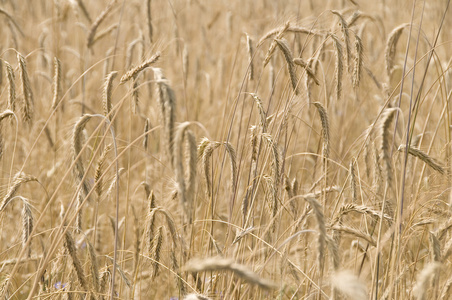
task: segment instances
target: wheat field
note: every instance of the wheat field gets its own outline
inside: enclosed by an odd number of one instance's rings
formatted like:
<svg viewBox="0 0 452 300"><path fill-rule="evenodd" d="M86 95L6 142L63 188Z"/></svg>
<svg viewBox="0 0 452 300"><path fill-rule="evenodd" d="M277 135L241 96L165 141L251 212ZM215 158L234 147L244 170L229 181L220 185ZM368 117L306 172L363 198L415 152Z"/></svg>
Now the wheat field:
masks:
<svg viewBox="0 0 452 300"><path fill-rule="evenodd" d="M452 162L451 149L452 111L452 14L449 1L291 0L278 1L140 0L0 0L0 169L0 299L433 299L452 299Z"/></svg>

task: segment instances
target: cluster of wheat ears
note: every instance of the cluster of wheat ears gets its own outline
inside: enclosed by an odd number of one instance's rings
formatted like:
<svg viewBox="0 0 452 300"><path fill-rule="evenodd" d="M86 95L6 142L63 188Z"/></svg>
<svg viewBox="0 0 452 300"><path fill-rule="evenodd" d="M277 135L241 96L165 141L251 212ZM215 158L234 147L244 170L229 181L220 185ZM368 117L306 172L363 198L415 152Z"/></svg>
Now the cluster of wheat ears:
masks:
<svg viewBox="0 0 452 300"><path fill-rule="evenodd" d="M451 175L452 15L449 1L291 0L284 1L132 0L0 0L0 169L0 299L447 299L452 292L452 179Z"/></svg>

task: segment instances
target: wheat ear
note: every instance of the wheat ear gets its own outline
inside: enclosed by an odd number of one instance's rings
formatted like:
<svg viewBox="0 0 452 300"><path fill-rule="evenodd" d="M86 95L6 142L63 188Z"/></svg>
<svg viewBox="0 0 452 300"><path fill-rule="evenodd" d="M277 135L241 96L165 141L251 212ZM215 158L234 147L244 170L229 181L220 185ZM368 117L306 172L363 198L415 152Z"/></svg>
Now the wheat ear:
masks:
<svg viewBox="0 0 452 300"><path fill-rule="evenodd" d="M397 44L400 37L402 33L404 28L410 24L402 24L397 27L393 29L391 33L389 34L388 39L386 45L385 52L386 70L389 78L394 67L394 60L396 49Z"/></svg>
<svg viewBox="0 0 452 300"><path fill-rule="evenodd" d="M32 92L28 74L27 69L25 58L19 53L17 55L17 59L19 63L19 72L22 83L22 87L24 98L24 105L22 109L23 113L23 118L26 122L31 123L33 116L33 94Z"/></svg>
<svg viewBox="0 0 452 300"><path fill-rule="evenodd" d="M137 76L140 72L149 67L154 63L157 62L161 55L161 54L162 53L158 52L155 54L150 58L146 60L138 66L131 69L125 74L121 77L120 84L122 84Z"/></svg>
<svg viewBox="0 0 452 300"><path fill-rule="evenodd" d="M0 205L0 213L4 210L6 206L15 195L17 192L20 186L24 183L32 181L38 181L37 178L29 175L27 175L21 172L19 172L15 174L13 182L3 199Z"/></svg>
<svg viewBox="0 0 452 300"><path fill-rule="evenodd" d="M248 56L249 68L249 80L254 80L254 67L253 58L254 52L253 41L251 37L247 34L246 35L246 40Z"/></svg>
<svg viewBox="0 0 452 300"><path fill-rule="evenodd" d="M445 174L445 171L441 164L427 154L422 151L418 149L413 147L409 147L408 149L408 153L413 156L418 158L433 169L443 175ZM406 145L400 145L398 149L398 151L405 151L406 149Z"/></svg>
<svg viewBox="0 0 452 300"><path fill-rule="evenodd" d="M149 37L151 44L153 41L153 28L152 23L151 6L151 0L147 0L146 3L146 7L148 31Z"/></svg>
<svg viewBox="0 0 452 300"><path fill-rule="evenodd" d="M380 154L385 165L384 172L385 170L386 179L388 183L392 183L392 172L390 152L390 132L389 128L392 121L394 119L395 113L398 109L396 108L390 108L386 109L381 119L380 134L382 137L380 149Z"/></svg>
<svg viewBox="0 0 452 300"><path fill-rule="evenodd" d="M307 74L307 76L308 78L313 80L316 84L316 85L320 85L320 81L319 80L315 75L315 73L313 69L301 58L294 58L293 61L295 64L299 65L305 69Z"/></svg>
<svg viewBox="0 0 452 300"><path fill-rule="evenodd" d="M212 193L211 186L212 186L210 172L210 159L214 150L220 146L221 144L217 142L211 142L208 138L204 137L198 146L198 157L202 158L202 163L204 172L204 176L206 181L207 191L208 196L211 197L211 191Z"/></svg>
<svg viewBox="0 0 452 300"><path fill-rule="evenodd" d="M100 25L105 19L111 11L113 7L116 2L116 0L112 0L108 5L101 13L94 22L91 26L87 39L87 48L91 48L93 44L94 38L97 30Z"/></svg>
<svg viewBox="0 0 452 300"><path fill-rule="evenodd" d="M157 230L157 232L155 236L151 242L152 246L150 256L151 254L153 268L151 278L155 279L158 274L160 263L162 249L163 237L163 226L160 226Z"/></svg>
<svg viewBox="0 0 452 300"><path fill-rule="evenodd" d="M351 51L350 42L349 28L347 22L343 16L339 11L334 10L330 11L337 16L339 17L342 34L345 46L345 55L347 68L350 70L350 56Z"/></svg>
<svg viewBox="0 0 452 300"><path fill-rule="evenodd" d="M331 282L334 288L346 297L343 299L350 299L354 300L363 299L367 299L369 295L364 284L360 281L358 277L349 271L344 270L335 272L332 278Z"/></svg>
<svg viewBox="0 0 452 300"><path fill-rule="evenodd" d="M97 256L94 248L90 241L86 238L85 237L85 241L87 245L88 252L88 256L90 263L90 270L93 283L93 286L95 291L99 291L100 283L99 270Z"/></svg>
<svg viewBox="0 0 452 300"><path fill-rule="evenodd" d="M54 60L54 71L53 90L53 94L52 107L51 105L52 110L56 108L59 102L61 90L61 63L59 59L55 57Z"/></svg>
<svg viewBox="0 0 452 300"><path fill-rule="evenodd" d="M318 262L319 272L322 272L324 265L325 249L327 233L326 231L325 218L323 212L322 206L315 198L311 197L305 197L304 199L306 200L314 211L314 214L317 222L318 234L317 247L318 251L317 258Z"/></svg>
<svg viewBox="0 0 452 300"><path fill-rule="evenodd" d="M33 217L30 204L28 200L24 198L22 198L23 202L22 219L23 234L22 235L22 247L25 247L27 241L31 238L30 235L33 229ZM31 246L29 246L27 253L29 258L30 258L31 254Z"/></svg>
<svg viewBox="0 0 452 300"><path fill-rule="evenodd" d="M316 108L319 114L321 121L322 126L323 146L323 151L322 149L324 159L328 159L329 155L330 141L330 135L329 122L328 115L325 108L324 107L320 102L314 102L313 104Z"/></svg>
<svg viewBox="0 0 452 300"><path fill-rule="evenodd" d="M196 167L197 157L197 153L196 140L193 133L187 128L190 124L189 122L180 123L175 135L175 160L177 188L179 198L182 206L191 223L191 218L195 188L195 181L197 169ZM188 158L188 170L184 171L183 161L184 153L184 139L186 139L188 148L187 154Z"/></svg>
<svg viewBox="0 0 452 300"><path fill-rule="evenodd" d="M343 64L342 58L343 60L343 53L342 46L337 36L332 33L327 34L333 39L333 42L335 50L335 56L336 60L335 65L335 71L336 91L336 95L338 101L341 97L342 87Z"/></svg>
<svg viewBox="0 0 452 300"><path fill-rule="evenodd" d="M290 26L290 22L286 22L284 26L279 29L274 40L272 42L267 52L266 56L264 60L264 67L269 63L277 45L277 44L276 40L282 38L284 34Z"/></svg>
<svg viewBox="0 0 452 300"><path fill-rule="evenodd" d="M211 258L199 259L193 259L186 264L184 268L187 271L192 272L215 271L223 270L232 271L233 273L249 283L258 285L260 287L266 289L271 289L276 287L272 282L261 278L255 273L247 267L243 265L239 264L235 262L231 259L216 257Z"/></svg>
<svg viewBox="0 0 452 300"><path fill-rule="evenodd" d="M441 266L442 265L438 262L434 262L429 264L421 271L417 277L416 283L414 287L413 288L413 294L416 298L417 299L422 300L427 299L427 290L428 290L431 278L438 272Z"/></svg>
<svg viewBox="0 0 452 300"><path fill-rule="evenodd" d="M103 182L102 177L103 167L105 163L105 161L107 157L108 152L112 149L112 145L108 144L104 149L99 158L95 172L94 181L95 189L98 196L98 198L100 198L102 194L103 188Z"/></svg>
<svg viewBox="0 0 452 300"><path fill-rule="evenodd" d="M350 169L349 167L350 173L350 185L352 193L352 199L353 203L357 203L357 188L355 172L354 167L354 163L353 159L350 163Z"/></svg>
<svg viewBox="0 0 452 300"><path fill-rule="evenodd" d="M303 34L312 35L318 35L318 33L305 27L293 25L290 25L290 23L287 23L282 26L271 30L264 35L259 41L257 45L257 47L261 46L264 41L268 39L275 37L273 36L278 36L283 32L290 32Z"/></svg>
<svg viewBox="0 0 452 300"><path fill-rule="evenodd" d="M150 129L150 122L149 118L146 118L145 123L144 129L143 146L144 150L147 151L148 149L148 142L149 136L148 132Z"/></svg>
<svg viewBox="0 0 452 300"><path fill-rule="evenodd" d="M111 99L112 93L113 81L117 75L119 73L116 71L112 71L114 72L109 73L106 79L104 84L103 101L103 105L104 115L109 117L110 122L112 119L111 111L112 109L112 104Z"/></svg>
<svg viewBox="0 0 452 300"><path fill-rule="evenodd" d="M359 85L361 78L363 63L363 59L364 53L362 41L359 35L355 34L355 41L354 45L355 51L355 55L353 73L352 79L353 87L357 88Z"/></svg>
<svg viewBox="0 0 452 300"><path fill-rule="evenodd" d="M8 82L8 108L12 110L13 111L15 111L15 102L16 96L15 81L15 77L13 69L10 64L6 61L4 61L5 63L6 71L6 75Z"/></svg>
<svg viewBox="0 0 452 300"><path fill-rule="evenodd" d="M69 230L67 230L65 234L65 240L64 245L66 249L72 260L73 266L76 272L78 281L84 290L86 291L89 289L85 280L85 276L83 268L79 258L77 254L74 240Z"/></svg>
<svg viewBox="0 0 452 300"><path fill-rule="evenodd" d="M280 49L283 53L287 64L288 70L292 85L294 91L296 95L299 93L297 85L298 85L298 79L296 75L295 69L292 52L290 50L286 40L284 39L275 39L276 42Z"/></svg>
<svg viewBox="0 0 452 300"><path fill-rule="evenodd" d="M164 128L165 144L167 148L170 158L171 165L174 165L174 152L173 148L174 144L174 134L176 106L176 99L175 94L173 90L168 83L168 81L163 75L162 70L158 68L153 68L155 81L156 79L157 86L156 91L158 96L157 99L160 109L160 113L162 121Z"/></svg>

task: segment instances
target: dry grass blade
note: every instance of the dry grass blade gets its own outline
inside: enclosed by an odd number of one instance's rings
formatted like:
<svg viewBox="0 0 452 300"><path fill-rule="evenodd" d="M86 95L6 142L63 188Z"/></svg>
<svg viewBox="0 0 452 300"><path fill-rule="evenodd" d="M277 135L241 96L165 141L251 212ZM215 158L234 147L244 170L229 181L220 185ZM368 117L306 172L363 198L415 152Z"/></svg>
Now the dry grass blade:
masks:
<svg viewBox="0 0 452 300"><path fill-rule="evenodd" d="M429 156L429 155L418 149L413 147L409 147L408 149L408 153L413 156L418 158L433 169L443 175L445 174L445 170L437 160ZM398 149L398 151L406 151L406 145L400 145Z"/></svg>
<svg viewBox="0 0 452 300"><path fill-rule="evenodd" d="M213 258L197 259L192 259L185 265L184 270L190 272L218 271L232 271L233 273L249 283L257 285L262 288L269 289L275 288L275 285L271 282L261 278L255 273L247 267L243 265L237 263L230 259L218 257L211 257Z"/></svg>

